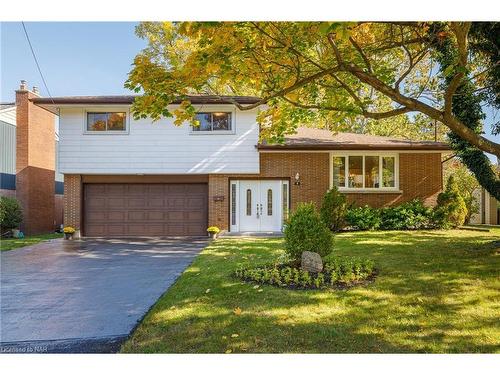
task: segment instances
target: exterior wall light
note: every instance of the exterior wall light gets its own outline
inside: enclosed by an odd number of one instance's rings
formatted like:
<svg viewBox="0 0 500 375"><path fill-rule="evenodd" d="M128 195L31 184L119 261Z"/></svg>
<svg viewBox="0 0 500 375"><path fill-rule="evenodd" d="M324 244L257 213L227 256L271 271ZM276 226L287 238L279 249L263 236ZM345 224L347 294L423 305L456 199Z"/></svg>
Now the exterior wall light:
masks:
<svg viewBox="0 0 500 375"><path fill-rule="evenodd" d="M295 180L294 184L296 185L300 185L300 174L297 172L295 175L294 180L295 178Z"/></svg>

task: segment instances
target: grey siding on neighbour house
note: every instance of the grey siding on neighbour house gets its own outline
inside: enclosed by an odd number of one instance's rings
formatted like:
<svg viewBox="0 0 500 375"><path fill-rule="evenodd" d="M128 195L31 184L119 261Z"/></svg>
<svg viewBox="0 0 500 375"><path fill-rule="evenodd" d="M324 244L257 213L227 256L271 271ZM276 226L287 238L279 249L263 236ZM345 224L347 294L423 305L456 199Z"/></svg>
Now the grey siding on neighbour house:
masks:
<svg viewBox="0 0 500 375"><path fill-rule="evenodd" d="M16 174L16 126L0 120L0 173L11 174Z"/></svg>

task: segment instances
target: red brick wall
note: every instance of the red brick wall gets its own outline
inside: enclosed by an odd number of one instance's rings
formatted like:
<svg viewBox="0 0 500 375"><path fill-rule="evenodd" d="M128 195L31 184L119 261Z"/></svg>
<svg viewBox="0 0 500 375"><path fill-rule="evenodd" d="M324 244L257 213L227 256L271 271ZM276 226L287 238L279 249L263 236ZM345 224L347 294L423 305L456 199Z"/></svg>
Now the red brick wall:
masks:
<svg viewBox="0 0 500 375"><path fill-rule="evenodd" d="M20 229L28 235L53 231L55 227L55 218L54 214L55 204L54 198L55 184L55 152L54 125L55 115L31 103L29 99L38 95L26 90L17 90L16 95L16 120L17 124L16 137L16 196L23 207L24 219Z"/></svg>
<svg viewBox="0 0 500 375"><path fill-rule="evenodd" d="M81 205L82 197L82 190L81 175L74 175L64 174L64 226L71 226L78 230L82 229L81 228L81 213L82 209Z"/></svg>
<svg viewBox="0 0 500 375"><path fill-rule="evenodd" d="M290 179L290 190L291 210L294 210L298 202L314 202L319 207L324 194L329 188L329 153L261 153L260 158L261 175L209 175L209 225L215 225L224 230L228 230L229 194L229 179L267 177ZM438 194L442 188L441 165L441 155L437 153L401 153L399 159L400 187L401 192L391 193L346 193L349 202L354 202L355 205L369 205L375 207L379 207L397 204L417 198L421 198L427 205L434 205ZM300 175L301 185L293 185L294 177L297 171ZM225 200L214 202L213 196L224 196Z"/></svg>

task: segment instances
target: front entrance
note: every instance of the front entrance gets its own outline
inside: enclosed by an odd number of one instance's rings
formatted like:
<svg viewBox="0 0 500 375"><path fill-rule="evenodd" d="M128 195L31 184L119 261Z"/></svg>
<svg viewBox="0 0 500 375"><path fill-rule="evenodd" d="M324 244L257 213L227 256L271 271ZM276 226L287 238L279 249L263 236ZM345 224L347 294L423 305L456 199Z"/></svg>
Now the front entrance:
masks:
<svg viewBox="0 0 500 375"><path fill-rule="evenodd" d="M288 210L288 181L282 180L240 180L236 181L231 181L231 232L277 232L282 230L284 216Z"/></svg>

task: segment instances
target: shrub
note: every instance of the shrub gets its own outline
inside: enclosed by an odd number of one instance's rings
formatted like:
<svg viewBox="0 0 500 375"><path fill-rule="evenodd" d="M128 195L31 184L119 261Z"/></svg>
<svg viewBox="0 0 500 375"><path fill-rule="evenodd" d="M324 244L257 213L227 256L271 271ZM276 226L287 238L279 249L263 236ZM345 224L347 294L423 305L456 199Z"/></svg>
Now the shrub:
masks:
<svg viewBox="0 0 500 375"><path fill-rule="evenodd" d="M375 274L375 270L373 261L364 259L350 258L335 258L334 260L326 262L323 271L318 273L312 273L303 270L297 267L293 267L287 264L276 264L269 266L263 266L250 269L246 269L240 268L235 271L235 276L246 281L268 284L283 287L305 289L322 289L328 287L336 288L350 286L363 281L371 277Z"/></svg>
<svg viewBox="0 0 500 375"><path fill-rule="evenodd" d="M303 251L312 251L317 253L322 257L331 253L333 246L333 235L323 222L312 203L301 203L297 208L290 218L284 232L285 246L285 250L292 260L299 261Z"/></svg>
<svg viewBox="0 0 500 375"><path fill-rule="evenodd" d="M467 209L464 200L460 194L458 186L452 174L448 179L445 191L441 192L438 196L437 201L437 205L434 211L434 218L437 225L445 228L452 227L456 227L464 224L467 213Z"/></svg>
<svg viewBox="0 0 500 375"><path fill-rule="evenodd" d="M371 230L378 229L381 223L380 210L368 206L353 208L348 210L346 216L346 221L349 225L355 229L362 230Z"/></svg>
<svg viewBox="0 0 500 375"><path fill-rule="evenodd" d="M381 211L381 220L380 229L390 230L421 229L432 227L433 214L432 209L425 207L422 201L418 199L416 199L397 206L383 208Z"/></svg>
<svg viewBox="0 0 500 375"><path fill-rule="evenodd" d="M334 187L328 191L323 198L322 204L320 210L320 214L321 218L327 227L332 231L336 232L344 228L345 224L345 218L347 211L348 207L345 195L340 193L336 187Z"/></svg>
<svg viewBox="0 0 500 375"><path fill-rule="evenodd" d="M18 200L14 198L8 197L0 197L0 227L4 229L14 229L18 228L22 221L23 217L22 209Z"/></svg>

